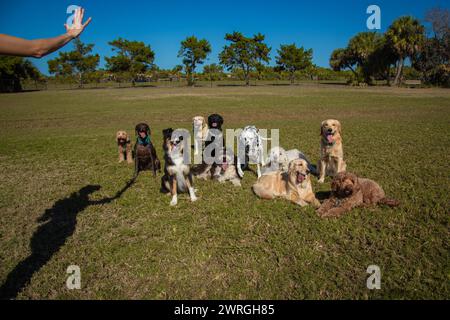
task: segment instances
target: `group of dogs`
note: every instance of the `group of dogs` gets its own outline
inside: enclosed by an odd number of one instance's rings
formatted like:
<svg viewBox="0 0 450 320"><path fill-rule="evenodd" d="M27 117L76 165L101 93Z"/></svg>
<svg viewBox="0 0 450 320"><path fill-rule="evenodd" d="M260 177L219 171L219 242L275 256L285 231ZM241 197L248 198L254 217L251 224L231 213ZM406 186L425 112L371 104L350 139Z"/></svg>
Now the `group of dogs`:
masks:
<svg viewBox="0 0 450 320"><path fill-rule="evenodd" d="M161 179L161 192L170 194L172 198L170 202L171 207L178 204L178 193L188 193L192 202L197 200L196 191L193 186L193 176L199 179L213 179L222 183L229 181L236 186L240 186L245 170L249 170L249 162L256 163L258 180L252 186L253 192L262 199L285 198L301 206L312 205L321 217L336 217L357 207L364 207L382 204L394 207L400 205L397 200L387 198L381 186L372 180L359 177L346 170L347 166L344 160L341 123L333 118L321 122L320 138L320 159L316 168L302 152L296 149L286 150L281 147L274 147L270 151L266 159L263 154L263 138L255 126L246 126L238 136L239 147L245 149L245 160L243 164L241 158L234 156L233 151L223 146L223 137L210 132L222 133L223 117L217 114L212 114L206 119L200 115L193 118L194 143L193 147L195 153L201 152L212 143L222 140L221 154L213 156L222 160L217 163L191 165L184 162L184 152L185 144L182 136L174 135L174 130L170 128L163 130L164 173ZM155 176L157 171L161 172L161 164L151 138L151 128L145 123L141 123L136 126L136 142L133 149L129 135L124 131L118 131L116 135L120 162L126 161L131 164L134 158L135 169L134 178L143 170L151 170ZM324 183L326 175L332 177L330 197L321 203L316 197L311 184L311 176L316 176L319 183Z"/></svg>

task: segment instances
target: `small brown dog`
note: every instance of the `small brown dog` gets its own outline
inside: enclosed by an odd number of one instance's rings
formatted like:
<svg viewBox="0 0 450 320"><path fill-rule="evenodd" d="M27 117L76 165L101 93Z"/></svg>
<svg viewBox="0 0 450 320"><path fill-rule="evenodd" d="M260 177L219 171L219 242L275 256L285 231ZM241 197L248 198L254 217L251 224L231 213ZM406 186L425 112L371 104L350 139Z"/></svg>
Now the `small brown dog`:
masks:
<svg viewBox="0 0 450 320"><path fill-rule="evenodd" d="M347 172L341 172L335 176L332 182L332 194L330 198L324 201L324 202L317 211L321 217L337 217L349 211L354 208L380 204L384 204L393 207L398 206L399 202L396 200L386 198L384 190L373 180L362 178L358 178L355 174Z"/></svg>
<svg viewBox="0 0 450 320"><path fill-rule="evenodd" d="M126 158L128 164L134 163L133 162L132 155L132 148L130 139L126 131L120 131L116 132L116 140L118 147L119 159L119 163L123 162Z"/></svg>
<svg viewBox="0 0 450 320"><path fill-rule="evenodd" d="M320 206L320 202L316 198L312 188L308 167L308 163L303 159L296 159L289 162L288 172L275 171L261 176L253 186L253 190L258 197L265 199L272 199L276 197L282 197L291 201L301 206L306 206L310 204L317 208Z"/></svg>
<svg viewBox="0 0 450 320"><path fill-rule="evenodd" d="M333 119L329 119L322 122L321 127L321 146L320 159L318 164L319 178L318 182L323 183L326 176L334 176L338 173L346 170L346 164L343 158L343 149L341 133L342 132L341 123L337 120Z"/></svg>

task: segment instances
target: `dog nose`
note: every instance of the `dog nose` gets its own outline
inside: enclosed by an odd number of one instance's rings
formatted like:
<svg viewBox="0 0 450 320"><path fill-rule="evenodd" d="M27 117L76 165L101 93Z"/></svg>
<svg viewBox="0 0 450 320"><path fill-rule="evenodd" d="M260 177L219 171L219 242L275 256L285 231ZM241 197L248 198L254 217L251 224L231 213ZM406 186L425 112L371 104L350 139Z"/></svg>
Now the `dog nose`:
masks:
<svg viewBox="0 0 450 320"><path fill-rule="evenodd" d="M332 132L332 129L330 128L326 131L331 132Z"/></svg>

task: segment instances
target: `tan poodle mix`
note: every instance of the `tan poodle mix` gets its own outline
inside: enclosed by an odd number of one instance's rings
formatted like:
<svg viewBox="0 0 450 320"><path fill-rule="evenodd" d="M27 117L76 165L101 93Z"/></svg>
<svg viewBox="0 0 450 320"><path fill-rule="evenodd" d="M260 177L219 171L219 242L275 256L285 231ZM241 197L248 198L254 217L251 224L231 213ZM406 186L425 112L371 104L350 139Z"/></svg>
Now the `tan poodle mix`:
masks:
<svg viewBox="0 0 450 320"><path fill-rule="evenodd" d="M253 190L257 196L263 199L273 199L277 197L281 197L289 200L303 207L304 206L311 205L317 208L320 206L320 202L316 198L312 188L308 167L308 163L303 159L298 159L290 161L287 172L277 171L262 175L253 186Z"/></svg>
<svg viewBox="0 0 450 320"><path fill-rule="evenodd" d="M325 177L328 176L334 177L338 173L346 170L346 164L344 160L342 138L341 136L342 132L341 123L337 120L333 119L329 119L322 122L321 127L321 146L320 159L318 164L319 178L318 183L324 183Z"/></svg>
<svg viewBox="0 0 450 320"><path fill-rule="evenodd" d="M384 190L375 181L368 179L358 177L354 174L349 172L341 172L335 176L332 182L332 194L330 198L324 201L324 202L317 211L321 217L337 217L357 207L362 207L380 204L384 204L393 207L398 206L399 202L396 200L386 198Z"/></svg>
<svg viewBox="0 0 450 320"><path fill-rule="evenodd" d="M121 131L116 132L116 140L118 147L119 159L119 163L123 162L126 158L128 164L129 164L133 163L131 142L129 137L126 131Z"/></svg>

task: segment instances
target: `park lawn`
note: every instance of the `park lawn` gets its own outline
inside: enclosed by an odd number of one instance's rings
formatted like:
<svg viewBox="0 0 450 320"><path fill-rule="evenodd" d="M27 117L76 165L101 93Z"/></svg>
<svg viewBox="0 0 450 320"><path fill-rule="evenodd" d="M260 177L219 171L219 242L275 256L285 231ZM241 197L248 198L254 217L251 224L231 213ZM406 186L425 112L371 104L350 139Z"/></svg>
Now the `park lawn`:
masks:
<svg viewBox="0 0 450 320"><path fill-rule="evenodd" d="M0 95L0 283L8 283L10 297L21 299L345 299L450 299L449 208L450 90L438 89L354 88L328 85L221 87L207 88L138 88L47 91ZM320 219L311 207L301 208L284 200L264 201L256 198L250 189L256 178L252 172L246 172L241 188L210 181L195 181L199 200L191 204L186 195L181 196L177 207L169 207L170 197L159 193L161 173L156 179L146 171L118 197L113 196L125 187L133 172L132 166L117 163L117 150L114 139L116 130L123 129L132 132L135 124L144 120L150 124L160 159L162 159L161 130L168 127L190 129L192 116L219 113L225 118L225 128L237 128L252 124L260 128L279 128L281 147L301 149L315 163L319 157L320 121L335 117L342 122L344 149L348 170L380 182L388 195L401 201L401 208L357 209L338 219ZM81 270L81 290L68 290L66 285L68 265L78 265ZM368 290L366 285L368 265L378 265L381 270L381 290ZM330 180L320 186L313 177L313 188L322 197L330 187Z"/></svg>

